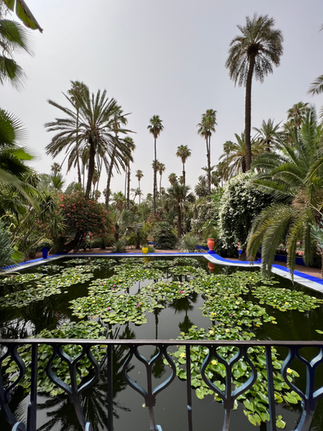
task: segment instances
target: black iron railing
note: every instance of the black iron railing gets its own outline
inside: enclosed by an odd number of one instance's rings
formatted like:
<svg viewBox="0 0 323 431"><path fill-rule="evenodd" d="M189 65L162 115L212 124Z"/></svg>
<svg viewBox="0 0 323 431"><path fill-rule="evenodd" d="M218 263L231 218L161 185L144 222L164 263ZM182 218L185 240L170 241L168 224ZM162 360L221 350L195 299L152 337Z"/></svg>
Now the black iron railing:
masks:
<svg viewBox="0 0 323 431"><path fill-rule="evenodd" d="M302 414L295 431L309 431L318 400L323 396L323 381L319 381L315 372L318 366L323 363L323 342L261 341L203 341L153 340L114 340L38 339L23 340L0 340L0 402L2 414L14 431L35 431L37 411L37 382L39 347L43 345L51 346L52 354L46 366L46 374L54 384L68 395L70 401L74 407L77 418L83 430L90 431L92 427L85 417L81 406L82 393L89 388L93 388L99 379L100 367L92 351L99 346L106 348L107 394L107 431L113 431L113 379L114 373L113 350L120 347L127 349L127 356L120 370L126 384L141 395L148 410L150 431L161 431L161 427L155 424L154 408L158 394L171 384L176 377L176 366L173 358L168 351L180 345L185 347L187 426L188 431L193 431L193 415L191 375L191 349L195 346L201 346L209 350L200 370L203 381L222 401L225 413L222 431L230 430L230 419L235 400L253 386L257 379L257 371L247 350L257 346L262 346L266 354L266 364L268 387L269 413L270 417L269 426L270 431L276 431L276 410L273 374L272 349L284 347L288 351L280 371L285 382L301 399ZM31 346L31 355L30 391L26 425L18 421L10 408L11 396L26 373L26 366L18 351L26 345ZM210 361L215 359L225 366L225 389L221 390L214 382L209 380L206 370ZM232 383L233 366L242 358L246 361L250 370L248 379L237 388ZM305 389L297 387L288 376L289 368L294 360L298 360L306 371L304 377L306 381ZM170 372L163 383L153 389L152 367L161 359L169 365ZM146 388L143 387L130 377L128 370L137 361L143 364L146 372ZM70 377L70 384L66 383L57 376L53 370L53 362L59 358L67 364ZM92 371L85 381L78 382L76 377L80 363L85 357L90 362ZM9 359L17 365L16 380L8 382L3 376ZM235 346L235 352L228 361L218 354L217 349L224 346ZM154 357L148 360L138 350L143 346L153 346L157 352ZM80 353L72 359L63 348L68 345L76 345L80 347ZM313 353L310 359L304 357L304 348L308 348Z"/></svg>

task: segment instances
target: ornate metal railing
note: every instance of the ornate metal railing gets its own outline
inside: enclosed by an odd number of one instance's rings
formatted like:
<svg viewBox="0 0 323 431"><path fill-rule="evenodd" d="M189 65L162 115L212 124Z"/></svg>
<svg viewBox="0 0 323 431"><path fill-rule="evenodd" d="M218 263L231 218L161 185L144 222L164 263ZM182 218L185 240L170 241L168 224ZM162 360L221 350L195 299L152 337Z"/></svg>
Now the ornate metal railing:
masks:
<svg viewBox="0 0 323 431"><path fill-rule="evenodd" d="M37 411L37 382L39 346L44 345L51 346L52 354L47 364L46 374L55 385L67 394L74 407L78 421L83 430L90 431L92 427L83 414L81 404L82 394L87 388L92 388L99 381L100 365L91 351L101 345L106 347L106 369L108 378L107 393L107 430L113 431L113 378L114 372L113 349L124 347L128 354L120 369L126 383L143 397L145 405L148 409L150 431L161 431L161 427L155 424L154 409L158 394L171 384L176 377L176 366L168 350L180 345L185 346L186 370L187 381L186 385L187 431L193 431L193 412L191 378L191 348L199 345L209 350L200 370L202 378L206 384L222 401L225 413L222 431L229 431L231 414L236 399L254 385L257 379L257 372L247 349L257 346L262 346L266 353L266 362L270 421L269 430L276 431L276 412L273 373L272 349L283 347L287 349L287 354L280 371L284 380L290 388L298 394L302 401L302 414L295 431L309 431L318 400L323 396L323 381L315 381L317 367L323 363L323 342L261 341L195 341L161 340L114 340L38 339L0 341L0 402L2 414L14 431L35 431ZM10 409L11 397L26 372L26 365L19 352L20 348L29 345L32 353L29 367L31 367L29 401L26 424L19 422ZM225 383L225 390L222 390L209 380L206 372L208 365L213 358L223 364L226 370ZM294 360L299 360L306 372L306 381L305 390L298 387L288 377L289 368ZM249 378L239 387L234 387L232 380L233 367L242 357L250 368ZM161 359L169 364L170 374L161 385L153 388L152 367ZM146 372L146 389L130 377L129 369L137 360L144 365ZM53 370L53 362L59 358L66 363L69 369L70 381L69 385L59 378ZM86 357L91 364L92 374L78 384L76 377L80 363ZM9 359L17 364L16 380L8 382L3 376ZM233 356L227 361L217 353L217 349L223 346L234 346L236 350ZM143 346L154 346L157 352L152 359L148 360L138 351ZM69 357L64 350L65 345L79 345L82 351L74 358ZM312 353L312 358L307 360L304 356L303 348L309 348Z"/></svg>

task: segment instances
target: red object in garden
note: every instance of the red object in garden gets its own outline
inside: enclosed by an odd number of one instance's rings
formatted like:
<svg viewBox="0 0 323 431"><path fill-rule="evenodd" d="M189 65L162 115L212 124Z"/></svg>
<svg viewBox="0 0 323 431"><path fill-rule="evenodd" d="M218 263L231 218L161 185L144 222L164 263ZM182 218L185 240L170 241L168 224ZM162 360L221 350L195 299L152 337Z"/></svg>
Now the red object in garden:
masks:
<svg viewBox="0 0 323 431"><path fill-rule="evenodd" d="M213 238L209 238L207 243L209 250L213 251L214 250L215 240L214 242Z"/></svg>

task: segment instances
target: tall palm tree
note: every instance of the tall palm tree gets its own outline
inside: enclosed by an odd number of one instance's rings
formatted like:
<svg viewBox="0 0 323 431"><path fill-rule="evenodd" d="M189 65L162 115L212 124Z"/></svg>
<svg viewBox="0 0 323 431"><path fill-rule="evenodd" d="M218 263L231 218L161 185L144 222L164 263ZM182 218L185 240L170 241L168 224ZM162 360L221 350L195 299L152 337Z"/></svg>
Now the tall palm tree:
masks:
<svg viewBox="0 0 323 431"><path fill-rule="evenodd" d="M263 120L262 123L261 128L253 128L257 133L254 139L259 144L264 147L264 151L270 152L272 148L278 145L279 141L282 136L282 132L279 131L280 123L275 125L273 120L269 119L267 122Z"/></svg>
<svg viewBox="0 0 323 431"><path fill-rule="evenodd" d="M127 136L124 140L130 152L130 156L125 158L126 172L126 186L127 184L126 190L127 190L126 194L127 204L126 202L127 208L129 211L130 195L130 190L131 172L130 165L132 158L131 154L135 149L136 147L132 138Z"/></svg>
<svg viewBox="0 0 323 431"><path fill-rule="evenodd" d="M62 172L61 171L61 167L60 164L59 164L55 162L51 165L51 171L55 177L58 173Z"/></svg>
<svg viewBox="0 0 323 431"><path fill-rule="evenodd" d="M196 185L194 189L195 194L197 195L199 199L208 196L208 183L207 179L204 175L200 175L198 179L198 183Z"/></svg>
<svg viewBox="0 0 323 431"><path fill-rule="evenodd" d="M126 198L122 192L120 191L121 192L114 193L112 199L112 205L118 209L121 213L123 211L126 200Z"/></svg>
<svg viewBox="0 0 323 431"><path fill-rule="evenodd" d="M131 188L131 190L134 200L135 200L138 195L139 197L139 205L140 203L140 197L142 194L141 189L140 191L140 187L136 187L138 188Z"/></svg>
<svg viewBox="0 0 323 431"><path fill-rule="evenodd" d="M215 132L215 126L217 125L216 118L216 111L212 109L208 109L203 115L202 113L201 122L197 124L198 130L198 134L204 137L206 143L207 163L208 186L208 190L209 196L211 193L211 140L212 132Z"/></svg>
<svg viewBox="0 0 323 431"><path fill-rule="evenodd" d="M160 185L159 190L160 196L161 194L161 185L163 172L165 172L166 166L165 168L165 164L162 164L164 163L158 161L157 165L157 169L160 176L160 182L159 186Z"/></svg>
<svg viewBox="0 0 323 431"><path fill-rule="evenodd" d="M280 243L287 241L288 255L288 266L292 272L295 267L295 253L298 240L303 242L305 263L310 263L312 259L312 246L315 239L313 233L313 227L322 228L323 176L323 158L322 154L323 138L322 128L317 125L315 110L311 108L302 124L301 131L294 129L293 142L282 140L280 144L282 151L275 153L264 153L258 157L254 164L265 170L258 175L258 179L254 183L276 197L278 201L262 212L254 222L249 241L247 252L250 257L254 257L260 245L262 245L262 266L263 272L271 268L276 250ZM323 260L323 251L318 244L317 249Z"/></svg>
<svg viewBox="0 0 323 431"><path fill-rule="evenodd" d="M162 121L158 115L154 115L150 120L150 124L147 127L150 133L153 135L154 139L154 162L153 169L154 167L153 199L153 206L154 216L156 213L156 205L157 183L157 169L156 171L157 163L156 165L157 157L156 142L159 135L164 128Z"/></svg>
<svg viewBox="0 0 323 431"><path fill-rule="evenodd" d="M109 166L107 176L107 181L106 196L105 205L107 210L109 206L109 199L111 192L111 179L113 175L113 169L116 169L119 174L120 172L120 168L125 169L124 161L117 157L118 153L120 139L118 134L122 134L130 132L123 127L126 126L128 121L126 117L130 113L124 114L122 108L119 106L116 110L111 121L110 128L112 128L114 133L114 137L115 139L113 143L113 149Z"/></svg>
<svg viewBox="0 0 323 431"><path fill-rule="evenodd" d="M180 240L182 233L182 214L183 204L185 201L185 199L189 190L189 186L182 185L177 182L169 188L167 190L168 195L170 199L176 207L178 216L177 223L177 231L178 237Z"/></svg>
<svg viewBox="0 0 323 431"><path fill-rule="evenodd" d="M142 178L144 175L142 171L143 170L138 170L137 169L135 177L136 176L138 180L138 187L140 192L139 195L139 206L141 202L141 195L142 195L141 191L140 182Z"/></svg>
<svg viewBox="0 0 323 431"><path fill-rule="evenodd" d="M229 70L230 79L240 86L246 86L245 109L245 128L246 150L246 169L249 170L251 166L251 98L252 80L253 76L261 82L263 82L265 76L273 72L273 65L279 66L283 49L282 45L283 37L281 31L273 28L275 21L267 16L258 16L255 14L252 19L246 16L246 26L237 26L242 34L237 36L231 41L228 58L225 65Z"/></svg>
<svg viewBox="0 0 323 431"><path fill-rule="evenodd" d="M77 99L75 95L78 91L81 95L84 90L85 92L85 87L86 87L84 83L77 81L71 81L71 88L66 92L70 95L71 101L75 104L76 114L76 131L77 135L76 138L76 142L75 153L71 153L71 157L69 158L68 169L72 166L73 163L77 165L78 179L79 184L82 184L81 177L80 163L79 146L78 132L79 126L79 107L77 103Z"/></svg>
<svg viewBox="0 0 323 431"><path fill-rule="evenodd" d="M191 156L191 151L188 147L187 145L180 145L182 146L178 146L176 154L176 156L181 158L182 163L183 167L183 183L185 186L186 182L186 178L185 165L187 158Z"/></svg>
<svg viewBox="0 0 323 431"><path fill-rule="evenodd" d="M48 131L58 132L53 138L46 148L46 153L56 157L61 151L65 151L68 155L72 151L78 150L81 154L87 149L89 154L88 161L88 174L85 195L89 197L91 190L92 182L95 166L95 156L101 153L105 158L105 162L112 155L115 138L109 126L111 119L118 108L116 101L107 97L105 89L102 93L99 89L97 94L91 94L86 86L81 92L74 92L75 101L74 104L69 97L65 96L74 109L76 104L79 108L79 123L77 128L77 113L72 109L64 107L51 100L47 101L53 106L67 114L67 118L56 118L55 121L44 124ZM119 154L121 161L124 155L130 156L130 153L124 142L118 141Z"/></svg>
<svg viewBox="0 0 323 431"><path fill-rule="evenodd" d="M246 171L246 145L244 132L240 134L242 135L235 134L236 142L230 141L226 141L223 146L223 154L219 157L219 161L223 163L222 172L226 179L233 175L235 175L240 172L245 173Z"/></svg>
<svg viewBox="0 0 323 431"><path fill-rule="evenodd" d="M300 102L298 103L293 105L293 107L288 110L287 113L287 118L289 121L291 126L292 125L296 127L296 128L300 130L301 128L302 123L306 117L307 114L310 108L309 109L308 103Z"/></svg>
<svg viewBox="0 0 323 431"><path fill-rule="evenodd" d="M175 173L171 173L168 178L169 181L172 186L177 182L177 177Z"/></svg>

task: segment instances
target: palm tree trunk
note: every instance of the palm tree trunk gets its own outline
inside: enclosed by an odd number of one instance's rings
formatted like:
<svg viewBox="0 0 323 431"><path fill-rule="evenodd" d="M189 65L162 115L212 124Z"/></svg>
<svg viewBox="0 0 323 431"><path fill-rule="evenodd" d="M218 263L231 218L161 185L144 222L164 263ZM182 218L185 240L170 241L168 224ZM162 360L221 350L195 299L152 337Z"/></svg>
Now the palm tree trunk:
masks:
<svg viewBox="0 0 323 431"><path fill-rule="evenodd" d="M90 147L89 161L88 176L86 191L86 195L85 193L86 198L89 198L90 196L92 181L94 172L95 162L95 150L93 142L91 141L90 143L89 141Z"/></svg>
<svg viewBox="0 0 323 431"><path fill-rule="evenodd" d="M255 62L255 57L253 54L250 58L249 67L247 78L246 86L245 109L245 144L246 148L245 152L246 166L246 171L249 171L251 167L251 101L252 79Z"/></svg>
<svg viewBox="0 0 323 431"><path fill-rule="evenodd" d="M76 126L77 130L76 131L76 135L77 153L77 163L78 179L78 183L81 184L82 184L81 177L80 163L79 158L79 150L78 146L79 142L78 132L79 124L79 109L77 106L77 111Z"/></svg>
<svg viewBox="0 0 323 431"><path fill-rule="evenodd" d="M210 135L207 140L207 166L208 184L208 194L210 197L211 191L211 169L210 152Z"/></svg>
<svg viewBox="0 0 323 431"><path fill-rule="evenodd" d="M154 137L154 175L153 194L153 205L154 217L156 213L156 203L157 185L157 178L156 163L157 159L156 148L156 137Z"/></svg>
<svg viewBox="0 0 323 431"><path fill-rule="evenodd" d="M183 232L185 235L186 231L186 204L185 206L186 200L186 196L184 196L184 211L183 218L184 226L184 230ZM185 167L185 163L183 163L183 184L185 188L186 182L186 176Z"/></svg>
<svg viewBox="0 0 323 431"><path fill-rule="evenodd" d="M130 180L131 182L130 175L131 175L130 168L130 160L129 162L128 170L127 187L127 208L129 211L130 201Z"/></svg>
<svg viewBox="0 0 323 431"><path fill-rule="evenodd" d="M178 239L182 238L181 237L181 231L182 217L180 205L180 202L178 202Z"/></svg>
<svg viewBox="0 0 323 431"><path fill-rule="evenodd" d="M139 189L140 192L139 197L139 206L141 202L141 194L140 183L140 179L138 179Z"/></svg>
<svg viewBox="0 0 323 431"><path fill-rule="evenodd" d="M110 188L112 173L115 158L116 150L116 145L114 145L114 146L111 158L108 174L107 184L106 191L105 208L108 209L109 205L109 198L111 193Z"/></svg>

